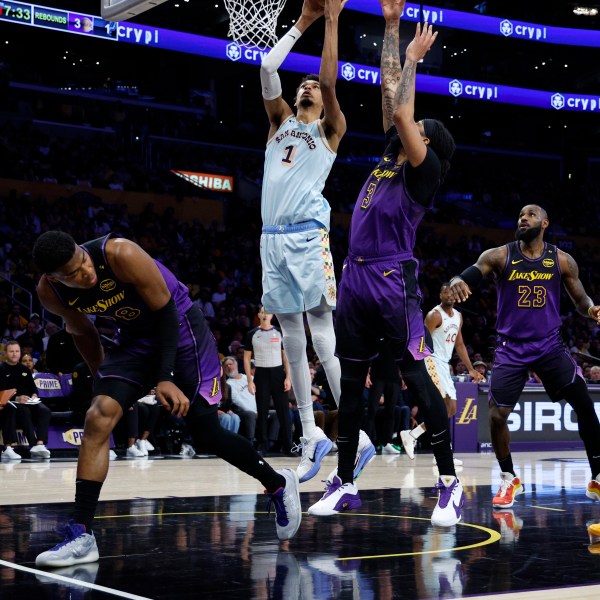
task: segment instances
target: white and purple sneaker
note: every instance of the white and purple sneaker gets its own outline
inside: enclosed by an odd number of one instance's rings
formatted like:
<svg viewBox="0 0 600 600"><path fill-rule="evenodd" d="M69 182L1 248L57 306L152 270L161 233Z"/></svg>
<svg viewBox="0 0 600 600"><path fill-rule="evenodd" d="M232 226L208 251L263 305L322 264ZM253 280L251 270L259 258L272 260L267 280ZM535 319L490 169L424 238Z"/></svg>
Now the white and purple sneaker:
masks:
<svg viewBox="0 0 600 600"><path fill-rule="evenodd" d="M465 496L461 482L455 476L441 475L435 487L438 491L438 501L431 517L431 523L435 526L449 527L454 525L461 521L461 509L465 502Z"/></svg>
<svg viewBox="0 0 600 600"><path fill-rule="evenodd" d="M326 485L326 491L322 498L308 509L308 514L318 516L327 516L360 508L362 504L357 487L352 483L343 484L340 478L335 474L332 479L325 481Z"/></svg>

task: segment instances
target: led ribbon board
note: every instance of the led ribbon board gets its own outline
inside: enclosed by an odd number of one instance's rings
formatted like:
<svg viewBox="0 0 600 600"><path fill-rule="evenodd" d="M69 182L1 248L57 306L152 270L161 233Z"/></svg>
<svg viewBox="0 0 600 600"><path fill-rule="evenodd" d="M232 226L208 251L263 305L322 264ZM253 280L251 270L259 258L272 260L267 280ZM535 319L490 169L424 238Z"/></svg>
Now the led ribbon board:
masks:
<svg viewBox="0 0 600 600"><path fill-rule="evenodd" d="M595 47L600 48L600 31L582 29L555 27L495 17L481 15L416 4L406 3L402 18L407 21L418 21L427 22L433 25L465 30L511 38L565 45ZM344 10L352 10L381 16L381 8L378 3L368 0L349 0ZM543 8L539 11L543 13Z"/></svg>
<svg viewBox="0 0 600 600"><path fill-rule="evenodd" d="M22 3L0 1L0 21L17 23L149 47L186 53L216 59L258 65L267 51L241 46L234 42L187 33L135 24L130 22L111 22L98 17ZM600 95L586 95L536 90L421 74L417 80L417 91L440 95L557 110L585 112L600 112ZM379 68L348 62L338 64L338 75L347 82L380 85L380 72ZM285 70L302 73L319 71L320 58L291 52L281 67Z"/></svg>

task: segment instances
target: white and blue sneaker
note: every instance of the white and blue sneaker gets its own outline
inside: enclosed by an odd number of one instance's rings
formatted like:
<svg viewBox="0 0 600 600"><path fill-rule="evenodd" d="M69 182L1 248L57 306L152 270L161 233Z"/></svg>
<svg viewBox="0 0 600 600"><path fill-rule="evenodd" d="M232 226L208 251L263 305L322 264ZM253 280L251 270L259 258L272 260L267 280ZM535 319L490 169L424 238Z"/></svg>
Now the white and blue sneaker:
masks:
<svg viewBox="0 0 600 600"><path fill-rule="evenodd" d="M359 439L353 474L354 481L358 478L365 466L375 458L376 454L376 449L365 431L361 430L359 434Z"/></svg>
<svg viewBox="0 0 600 600"><path fill-rule="evenodd" d="M336 474L329 480L325 481L326 485L326 490L322 498L308 509L308 514L316 516L327 516L349 511L360 508L362 505L358 490L353 483L342 484L342 480Z"/></svg>
<svg viewBox="0 0 600 600"><path fill-rule="evenodd" d="M461 482L455 476L445 475L441 475L435 487L438 491L438 499L437 504L431 516L431 523L436 526L448 527L456 524L461 521L461 509L465 502L465 496Z"/></svg>
<svg viewBox="0 0 600 600"><path fill-rule="evenodd" d="M281 469L276 472L280 474L285 478L286 482L285 487L280 488L271 494L269 500L267 509L270 513L271 506L274 505L276 516L276 529L279 540L287 540L292 538L298 530L300 525L302 516L299 492L299 482L297 473L291 469Z"/></svg>
<svg viewBox="0 0 600 600"><path fill-rule="evenodd" d="M333 444L331 440L327 437L321 428L316 427L315 432L310 439L300 438L302 453L300 464L296 470L300 483L307 481L316 475L320 468L322 459L331 451Z"/></svg>
<svg viewBox="0 0 600 600"><path fill-rule="evenodd" d="M97 562L99 558L98 549L94 535L86 533L86 529L84 525L78 524L72 520L64 528L61 532L65 535L65 539L53 548L38 555L35 562L37 567L47 568L66 567L77 564Z"/></svg>
<svg viewBox="0 0 600 600"><path fill-rule="evenodd" d="M376 454L376 449L369 437L362 429L359 434L359 441L355 461L353 475L353 480L356 480L362 472L365 466L375 458ZM335 476L337 476L337 466L328 476L325 482L328 483L333 481Z"/></svg>

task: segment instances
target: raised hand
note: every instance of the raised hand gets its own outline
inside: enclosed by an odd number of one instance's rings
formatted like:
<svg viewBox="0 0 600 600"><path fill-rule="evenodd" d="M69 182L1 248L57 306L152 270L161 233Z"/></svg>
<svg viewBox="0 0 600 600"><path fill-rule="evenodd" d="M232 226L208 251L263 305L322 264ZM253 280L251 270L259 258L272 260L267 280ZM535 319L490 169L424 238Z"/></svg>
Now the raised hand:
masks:
<svg viewBox="0 0 600 600"><path fill-rule="evenodd" d="M404 9L406 0L380 0L383 16L386 21L393 21L398 22Z"/></svg>
<svg viewBox="0 0 600 600"><path fill-rule="evenodd" d="M325 0L304 0L302 8L302 17L310 23L314 22L316 20L324 14L324 10Z"/></svg>
<svg viewBox="0 0 600 600"><path fill-rule="evenodd" d="M453 301L459 303L467 300L472 293L469 287L461 278L455 278L451 280L449 289L452 294Z"/></svg>
<svg viewBox="0 0 600 600"><path fill-rule="evenodd" d="M421 28L420 23L417 23L416 31L416 35L409 45L406 51L406 59L411 61L418 62L425 57L426 53L430 50L437 37L438 33L437 31L434 33L431 25L424 23L422 31Z"/></svg>

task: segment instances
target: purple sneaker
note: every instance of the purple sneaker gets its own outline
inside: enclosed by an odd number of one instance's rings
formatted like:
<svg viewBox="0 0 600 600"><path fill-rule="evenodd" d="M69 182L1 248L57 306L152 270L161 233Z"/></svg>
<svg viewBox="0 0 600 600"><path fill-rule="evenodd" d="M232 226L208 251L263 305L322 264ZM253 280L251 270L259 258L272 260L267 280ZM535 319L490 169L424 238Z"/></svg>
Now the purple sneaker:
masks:
<svg viewBox="0 0 600 600"><path fill-rule="evenodd" d="M441 526L446 527L456 525L461 519L461 509L465 501L465 496L461 482L455 476L441 475L435 487L438 491L438 501L431 517L431 523L436 526Z"/></svg>
<svg viewBox="0 0 600 600"><path fill-rule="evenodd" d="M308 509L308 514L319 516L327 516L360 508L362 504L357 487L352 483L343 484L339 477L336 475L330 480L325 481L326 485L326 491L322 498Z"/></svg>

